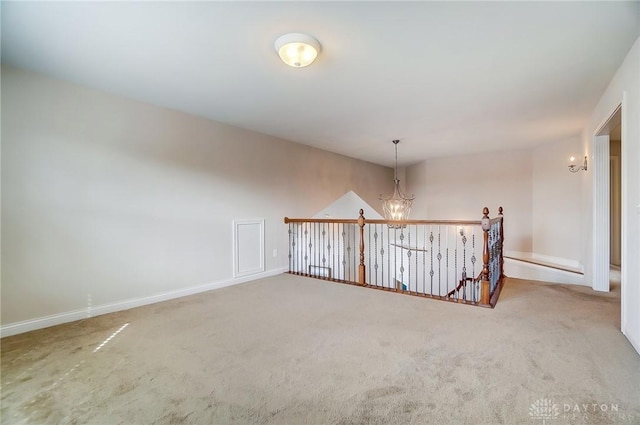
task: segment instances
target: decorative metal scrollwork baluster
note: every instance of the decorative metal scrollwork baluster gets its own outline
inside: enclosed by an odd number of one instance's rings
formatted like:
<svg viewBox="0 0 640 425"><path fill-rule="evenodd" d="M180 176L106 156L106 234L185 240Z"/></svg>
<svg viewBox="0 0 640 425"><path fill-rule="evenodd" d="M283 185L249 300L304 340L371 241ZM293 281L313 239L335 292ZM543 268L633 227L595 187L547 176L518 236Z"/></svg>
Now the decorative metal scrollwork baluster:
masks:
<svg viewBox="0 0 640 425"><path fill-rule="evenodd" d="M402 227L400 233L400 265L400 284L399 289L403 289L403 285L404 279L403 280L404 270L404 258L403 253L404 231L404 227ZM396 260L397 262L397 257Z"/></svg>
<svg viewBox="0 0 640 425"><path fill-rule="evenodd" d="M445 258L446 270L446 286L445 284L447 294L448 296L449 290L450 281L449 272L449 229L447 229L446 238ZM454 287L455 289L455 285L454 283Z"/></svg>
<svg viewBox="0 0 640 425"><path fill-rule="evenodd" d="M375 286L378 286L378 267L379 269L378 260L378 225L374 223L374 262L375 282Z"/></svg>
<svg viewBox="0 0 640 425"><path fill-rule="evenodd" d="M293 239L292 230L292 223L289 223L288 230L289 243L288 248L289 273L293 271L292 252L295 247Z"/></svg>
<svg viewBox="0 0 640 425"><path fill-rule="evenodd" d="M411 286L411 257L412 253L411 248L411 237L410 226L407 226L407 232L408 239L407 243L408 247L407 252L407 272L408 270L407 279L407 284L406 286L408 291L410 291ZM404 282L403 284L403 290L404 288Z"/></svg>
<svg viewBox="0 0 640 425"><path fill-rule="evenodd" d="M423 247L422 264L423 274L422 272L423 278L423 286L422 284L423 290L423 295L426 295L426 257L427 247L426 243L427 239L427 226L423 224Z"/></svg>
<svg viewBox="0 0 640 425"><path fill-rule="evenodd" d="M418 285L419 275L418 277L419 269L418 264L419 242L418 244L419 238L419 234L418 225L414 225L415 233L416 244L415 261L415 273L414 271L415 279L415 293L418 294L419 292Z"/></svg>
<svg viewBox="0 0 640 425"><path fill-rule="evenodd" d="M325 251L326 241L326 231L325 224L323 223L321 224L322 230L322 266L326 268L326 257L327 255ZM330 252L330 245L328 245L328 249Z"/></svg>
<svg viewBox="0 0 640 425"><path fill-rule="evenodd" d="M438 265L438 296L442 296L441 287L441 262L442 258L441 249L441 228L439 224L438 226L438 251L437 255Z"/></svg>
<svg viewBox="0 0 640 425"><path fill-rule="evenodd" d="M339 260L341 268L341 280L343 281L345 280L346 254L345 228L345 224L340 224L339 227L340 233L339 231L341 251L341 255L339 255Z"/></svg>
<svg viewBox="0 0 640 425"><path fill-rule="evenodd" d="M476 291L475 268L476 259L475 252L475 226L472 231L472 254L471 258L472 268L472 284L470 288L471 294L471 301L475 303L478 299Z"/></svg>
<svg viewBox="0 0 640 425"><path fill-rule="evenodd" d="M304 269L301 271L306 274L308 270L308 266L310 250L311 245L310 241L308 224L306 223L305 222L304 238L304 242L305 244L304 249L305 253L304 258Z"/></svg>
<svg viewBox="0 0 640 425"><path fill-rule="evenodd" d="M462 239L463 255L462 278L463 282L464 282L462 294L462 299L465 300L467 299L466 294L467 291L463 289L466 287L467 272L466 267L466 246L467 240L466 233L463 233Z"/></svg>
<svg viewBox="0 0 640 425"><path fill-rule="evenodd" d="M429 238L430 246L430 273L429 271L430 279L430 293L432 297L433 295L433 283L434 271L433 264L434 266L433 249L433 243L434 239L433 232L433 226L431 226L430 234Z"/></svg>

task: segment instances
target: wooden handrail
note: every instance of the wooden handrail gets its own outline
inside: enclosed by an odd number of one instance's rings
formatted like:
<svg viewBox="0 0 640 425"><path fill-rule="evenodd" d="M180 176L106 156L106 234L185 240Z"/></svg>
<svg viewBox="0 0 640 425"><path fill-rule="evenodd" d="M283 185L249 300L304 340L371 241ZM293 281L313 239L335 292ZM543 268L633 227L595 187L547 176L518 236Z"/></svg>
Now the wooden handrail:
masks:
<svg viewBox="0 0 640 425"><path fill-rule="evenodd" d="M304 218L292 218L284 217L284 224L293 223L309 222L314 223L332 223L353 224L358 224L358 219L326 219Z"/></svg>
<svg viewBox="0 0 640 425"><path fill-rule="evenodd" d="M482 273L480 273L476 278L470 277L465 278L467 279L462 279L457 287L449 292L446 297L452 297L456 291L459 291L461 287L466 285L467 282L477 282L481 280Z"/></svg>
<svg viewBox="0 0 640 425"><path fill-rule="evenodd" d="M442 225L480 225L482 221L476 220L408 220L398 221L379 219L365 219L364 224L382 224L405 225L417 225L421 224ZM293 223L309 222L312 223L331 223L354 224L359 224L358 219L334 219L328 218L324 219L310 218L294 218L284 217L284 224Z"/></svg>
<svg viewBox="0 0 640 425"><path fill-rule="evenodd" d="M395 220L373 219L366 219L366 224L382 224L405 225L422 224L445 225L479 225L482 223L478 220L413 220L401 220L393 221Z"/></svg>

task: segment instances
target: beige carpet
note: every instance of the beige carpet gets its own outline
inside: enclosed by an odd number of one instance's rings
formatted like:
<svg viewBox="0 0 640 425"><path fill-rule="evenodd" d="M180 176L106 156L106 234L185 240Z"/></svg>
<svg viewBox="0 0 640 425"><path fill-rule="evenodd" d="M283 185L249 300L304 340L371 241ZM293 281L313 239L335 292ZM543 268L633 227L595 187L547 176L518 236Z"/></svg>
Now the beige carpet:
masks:
<svg viewBox="0 0 640 425"><path fill-rule="evenodd" d="M496 309L491 310L395 294L287 275L283 275L242 285L3 339L1 424L294 424L543 424L619 424L640 424L640 358L619 331L619 299L617 294L597 294L586 288L508 280Z"/></svg>

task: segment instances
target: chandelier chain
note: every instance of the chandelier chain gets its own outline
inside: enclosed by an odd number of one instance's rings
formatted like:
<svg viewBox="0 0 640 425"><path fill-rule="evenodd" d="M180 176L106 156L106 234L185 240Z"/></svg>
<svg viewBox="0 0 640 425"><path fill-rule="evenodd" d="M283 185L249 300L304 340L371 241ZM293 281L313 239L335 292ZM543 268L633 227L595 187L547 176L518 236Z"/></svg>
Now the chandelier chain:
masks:
<svg viewBox="0 0 640 425"><path fill-rule="evenodd" d="M397 142L395 145L395 164L394 175L394 179L397 179L397 175L398 161L397 146Z"/></svg>
<svg viewBox="0 0 640 425"><path fill-rule="evenodd" d="M398 159L397 147L400 140L393 140L393 141L395 148L395 161L394 176L394 180L395 182L398 178L397 177Z"/></svg>

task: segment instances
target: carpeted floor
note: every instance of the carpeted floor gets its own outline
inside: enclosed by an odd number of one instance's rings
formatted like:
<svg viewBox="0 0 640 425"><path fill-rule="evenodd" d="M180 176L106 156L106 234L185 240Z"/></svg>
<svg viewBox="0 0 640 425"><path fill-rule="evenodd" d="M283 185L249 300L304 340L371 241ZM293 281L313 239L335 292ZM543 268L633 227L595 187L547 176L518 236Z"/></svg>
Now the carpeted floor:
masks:
<svg viewBox="0 0 640 425"><path fill-rule="evenodd" d="M640 424L640 357L619 331L619 294L597 294L588 288L546 284L509 279L495 310L423 299L283 274L251 283L2 339L1 424L308 424L543 424Z"/></svg>

